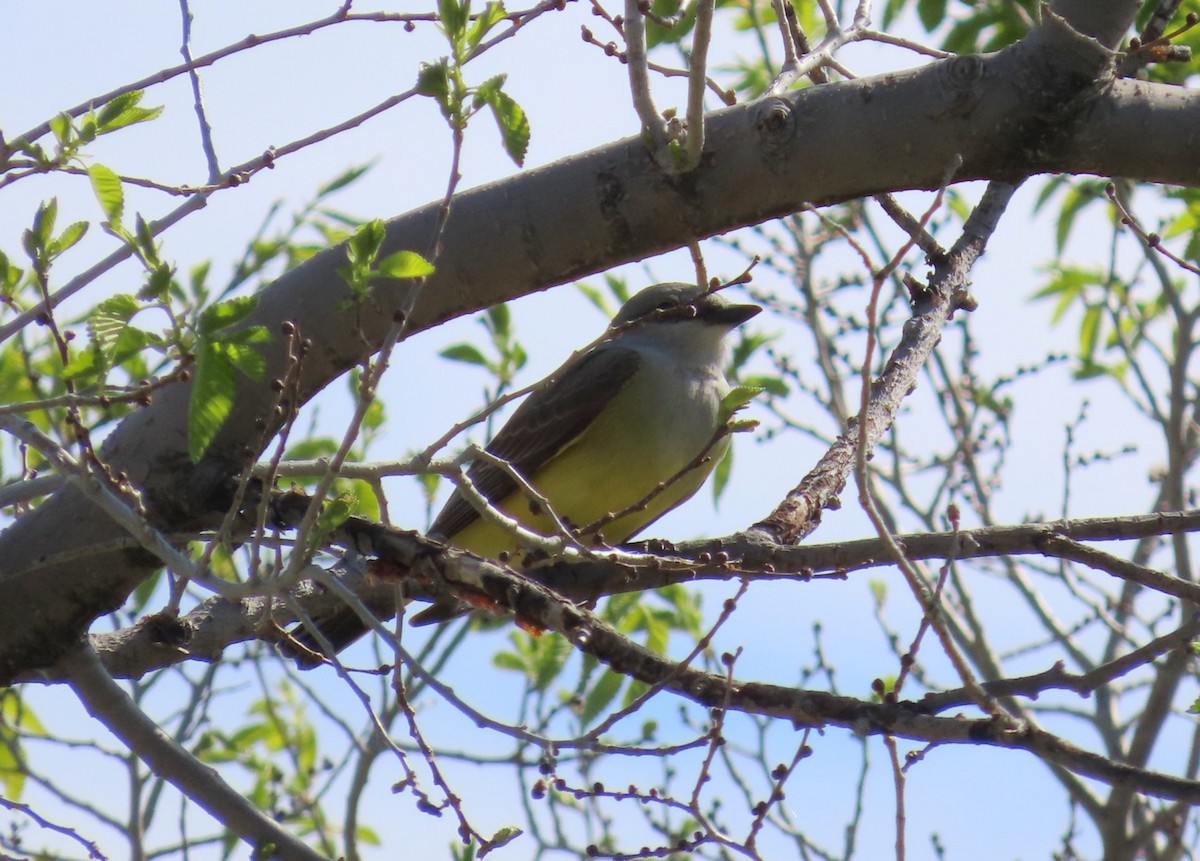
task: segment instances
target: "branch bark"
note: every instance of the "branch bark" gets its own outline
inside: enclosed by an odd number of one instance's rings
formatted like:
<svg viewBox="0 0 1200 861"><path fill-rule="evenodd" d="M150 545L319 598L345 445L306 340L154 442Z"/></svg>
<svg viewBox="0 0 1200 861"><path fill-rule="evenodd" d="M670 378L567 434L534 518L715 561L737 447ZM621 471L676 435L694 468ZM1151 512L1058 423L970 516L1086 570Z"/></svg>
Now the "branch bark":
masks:
<svg viewBox="0 0 1200 861"><path fill-rule="evenodd" d="M894 565L881 538L786 547L763 540L756 532L687 543L664 548L661 542L642 542L640 547L665 554L661 563L633 567L609 561L557 562L536 571L537 580L575 603L587 603L606 596L707 580L845 578L852 572ZM294 620L284 602L252 597L236 603L216 596L180 618L149 615L128 629L90 637L107 671L117 678L140 677L149 672L187 660L216 661L227 647L252 639L276 639L282 626ZM1074 548L1084 541L1119 541L1200 531L1200 510L1118 518L1100 518L895 536L910 560L966 560L1014 555L1053 554L1057 545ZM435 566L411 577L436 576L520 603L522 583L503 569L468 563L461 574L453 563L457 550L442 558L437 544L415 534L352 517L330 540L400 567ZM369 607L393 604L395 584L369 579L365 565L346 563L330 573ZM310 615L330 612L344 605L342 598L307 581L294 595ZM1154 571L1156 589L1188 599L1195 596L1196 585ZM1016 685L1016 692L1031 692L1027 683L1018 680L1000 683L997 695L1009 695L1004 685ZM53 668L38 673L35 680L53 682L62 679ZM1073 681L1066 687L1095 689L1095 683ZM410 591L417 596L430 598L415 584Z"/></svg>

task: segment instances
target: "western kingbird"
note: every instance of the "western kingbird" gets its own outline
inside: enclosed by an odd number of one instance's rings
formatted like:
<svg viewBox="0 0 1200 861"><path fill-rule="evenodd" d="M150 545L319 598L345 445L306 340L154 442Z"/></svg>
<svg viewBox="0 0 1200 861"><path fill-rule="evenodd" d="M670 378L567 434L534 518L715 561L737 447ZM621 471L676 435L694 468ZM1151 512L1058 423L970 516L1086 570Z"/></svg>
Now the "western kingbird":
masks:
<svg viewBox="0 0 1200 861"><path fill-rule="evenodd" d="M713 441L722 424L721 403L730 388L724 373L730 331L762 311L758 305L734 303L694 285L668 282L646 288L628 300L617 313L604 340L563 367L546 385L530 394L485 449L507 463L544 497L559 520L569 525L582 546L619 545L695 494L727 451L728 435ZM512 531L482 516L457 489L432 524L429 535L456 547L492 560L519 558L522 547ZM557 534L553 519L520 488L510 473L493 462L477 459L466 472L470 481L491 504L526 527L545 536ZM337 650L366 632L361 620L349 607L315 621ZM437 603L413 618L416 624L443 621L470 608L456 602ZM299 631L295 637L315 652L314 639Z"/></svg>

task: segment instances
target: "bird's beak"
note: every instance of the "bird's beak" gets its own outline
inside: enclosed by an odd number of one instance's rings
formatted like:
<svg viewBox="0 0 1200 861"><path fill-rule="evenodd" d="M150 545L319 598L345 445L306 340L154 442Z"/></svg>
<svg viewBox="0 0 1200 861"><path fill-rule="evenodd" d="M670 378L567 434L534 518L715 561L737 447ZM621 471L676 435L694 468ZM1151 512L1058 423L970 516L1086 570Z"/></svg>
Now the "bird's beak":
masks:
<svg viewBox="0 0 1200 861"><path fill-rule="evenodd" d="M731 328L746 322L761 312L762 307L754 304L724 304L707 307L701 315L704 320L708 322L727 326Z"/></svg>

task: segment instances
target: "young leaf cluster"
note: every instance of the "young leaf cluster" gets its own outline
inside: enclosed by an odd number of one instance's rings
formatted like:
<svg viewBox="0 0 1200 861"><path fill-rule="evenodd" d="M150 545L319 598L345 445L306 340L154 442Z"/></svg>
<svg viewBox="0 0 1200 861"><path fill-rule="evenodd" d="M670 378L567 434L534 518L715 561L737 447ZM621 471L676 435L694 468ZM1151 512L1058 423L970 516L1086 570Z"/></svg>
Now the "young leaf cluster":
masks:
<svg viewBox="0 0 1200 861"><path fill-rule="evenodd" d="M386 228L382 220L376 219L363 225L347 240L346 247L348 264L339 269L339 274L351 288L357 301L365 301L374 283L381 279L417 279L433 274L434 266L418 253L402 249L380 259L380 255L386 235Z"/></svg>
<svg viewBox="0 0 1200 861"><path fill-rule="evenodd" d="M529 121L525 111L504 89L507 75L497 75L474 87L467 84L463 68L479 51L488 33L508 15L501 0L489 0L481 13L471 15L471 0L439 0L439 13L442 31L450 45L451 54L433 63L422 64L418 77L418 88L421 93L434 99L455 134L461 134L473 116L485 107L490 109L498 128L505 151L517 166L523 166L531 134Z"/></svg>
<svg viewBox="0 0 1200 861"><path fill-rule="evenodd" d="M5 146L0 135L0 173L9 174L8 181L39 173L44 173L61 168L81 158L83 148L100 137L137 124L153 120L161 114L162 107L144 107L140 104L144 94L143 90L132 90L115 97L97 109L93 108L81 117L73 117L67 113L60 113L49 121L48 126L54 138L53 149L48 149L37 141L18 138Z"/></svg>

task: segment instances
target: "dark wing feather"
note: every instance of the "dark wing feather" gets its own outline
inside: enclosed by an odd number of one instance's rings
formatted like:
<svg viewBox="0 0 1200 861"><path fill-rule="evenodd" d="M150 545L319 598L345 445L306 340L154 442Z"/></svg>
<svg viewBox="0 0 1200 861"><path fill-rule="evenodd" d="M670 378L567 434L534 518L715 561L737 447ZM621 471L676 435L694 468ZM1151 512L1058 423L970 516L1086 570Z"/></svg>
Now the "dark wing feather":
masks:
<svg viewBox="0 0 1200 861"><path fill-rule="evenodd" d="M487 451L511 464L523 476L531 476L588 426L638 369L641 359L636 351L611 344L603 344L586 354L557 380L529 395L487 447ZM477 461L466 472L472 482L489 501L500 502L516 489L516 484L506 471L489 462ZM480 515L457 490L432 524L429 534L451 538Z"/></svg>

